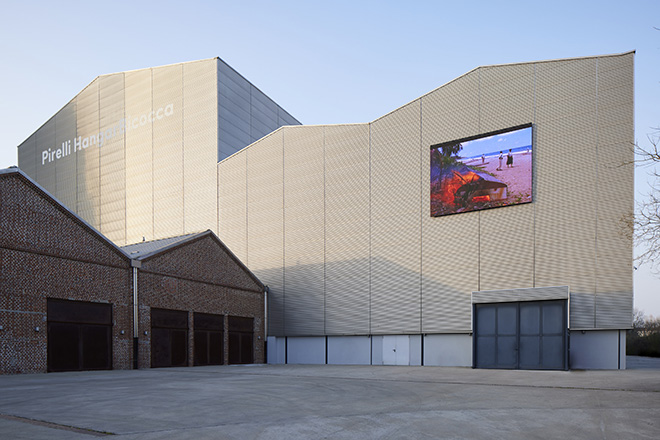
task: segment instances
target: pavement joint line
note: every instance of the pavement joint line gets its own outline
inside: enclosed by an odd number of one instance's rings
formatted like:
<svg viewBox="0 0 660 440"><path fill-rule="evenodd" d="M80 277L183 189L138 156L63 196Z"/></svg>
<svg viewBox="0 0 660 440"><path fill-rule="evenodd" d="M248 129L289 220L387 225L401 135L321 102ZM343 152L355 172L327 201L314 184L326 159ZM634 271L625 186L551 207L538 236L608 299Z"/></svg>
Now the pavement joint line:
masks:
<svg viewBox="0 0 660 440"><path fill-rule="evenodd" d="M5 414L0 414L0 419L20 422L49 428L56 429L99 437L111 436L116 434L108 432L99 431L91 429L74 427L74 426L65 425L34 419L24 417Z"/></svg>
<svg viewBox="0 0 660 440"><path fill-rule="evenodd" d="M318 376L296 375L270 374L261 374L244 372L243 375L258 376L264 376L289 377L315 379L313 378L338 379L352 381L396 382L416 383L427 384L460 385L487 386L496 387L542 388L543 389L566 389L571 390L602 391L629 392L637 393L660 393L660 390L639 390L623 388L605 388L591 387L569 386L543 385L507 384L469 382L444 381L428 380L397 379L379 378L360 378L333 376Z"/></svg>

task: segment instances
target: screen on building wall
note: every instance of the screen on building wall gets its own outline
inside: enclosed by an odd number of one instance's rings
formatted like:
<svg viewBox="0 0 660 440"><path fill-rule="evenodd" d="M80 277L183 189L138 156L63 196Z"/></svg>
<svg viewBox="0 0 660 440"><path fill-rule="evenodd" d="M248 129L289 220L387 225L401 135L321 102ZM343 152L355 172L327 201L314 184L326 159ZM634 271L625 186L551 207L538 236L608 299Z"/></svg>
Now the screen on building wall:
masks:
<svg viewBox="0 0 660 440"><path fill-rule="evenodd" d="M480 135L438 144L431 146L430 195L431 216L436 217L446 215L532 202L532 124L526 124Z"/></svg>

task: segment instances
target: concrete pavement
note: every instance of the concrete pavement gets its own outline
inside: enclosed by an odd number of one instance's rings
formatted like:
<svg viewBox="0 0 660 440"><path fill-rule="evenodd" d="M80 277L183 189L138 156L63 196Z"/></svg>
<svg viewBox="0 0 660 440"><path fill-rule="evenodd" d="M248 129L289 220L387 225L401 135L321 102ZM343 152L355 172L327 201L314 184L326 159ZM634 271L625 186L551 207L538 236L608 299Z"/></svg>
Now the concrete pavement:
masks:
<svg viewBox="0 0 660 440"><path fill-rule="evenodd" d="M660 439L660 370L594 371L573 371L569 372L482 370L462 368L419 367L253 365L47 374L35 375L0 376L0 439L88 439L108 436L123 440L146 439L393 439L428 438L465 439L584 439Z"/></svg>

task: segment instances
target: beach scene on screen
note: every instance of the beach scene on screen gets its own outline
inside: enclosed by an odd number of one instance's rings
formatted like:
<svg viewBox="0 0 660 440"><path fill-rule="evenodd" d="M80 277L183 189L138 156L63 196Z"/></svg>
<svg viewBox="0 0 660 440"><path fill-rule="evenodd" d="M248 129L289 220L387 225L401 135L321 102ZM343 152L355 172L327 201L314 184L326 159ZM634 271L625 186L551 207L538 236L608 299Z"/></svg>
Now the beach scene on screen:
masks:
<svg viewBox="0 0 660 440"><path fill-rule="evenodd" d="M453 141L436 145L431 148L431 216L439 216L492 208L532 202L532 126L501 133L488 135L466 141Z"/></svg>

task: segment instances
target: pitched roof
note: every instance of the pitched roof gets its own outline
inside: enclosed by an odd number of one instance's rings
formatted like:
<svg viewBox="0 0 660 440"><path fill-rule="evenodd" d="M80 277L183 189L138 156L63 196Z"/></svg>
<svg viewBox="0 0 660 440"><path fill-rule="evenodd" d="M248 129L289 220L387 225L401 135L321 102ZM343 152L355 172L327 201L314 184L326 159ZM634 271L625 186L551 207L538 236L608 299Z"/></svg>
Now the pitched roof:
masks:
<svg viewBox="0 0 660 440"><path fill-rule="evenodd" d="M0 178L13 176L22 180L25 184L33 189L43 197L43 199L55 206L58 210L78 224L93 234L107 246L127 260L131 258L118 246L104 235L67 207L29 176L16 166L12 166L5 169L0 169Z"/></svg>

